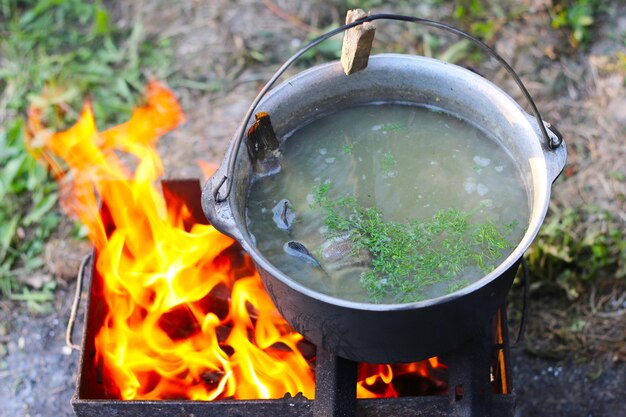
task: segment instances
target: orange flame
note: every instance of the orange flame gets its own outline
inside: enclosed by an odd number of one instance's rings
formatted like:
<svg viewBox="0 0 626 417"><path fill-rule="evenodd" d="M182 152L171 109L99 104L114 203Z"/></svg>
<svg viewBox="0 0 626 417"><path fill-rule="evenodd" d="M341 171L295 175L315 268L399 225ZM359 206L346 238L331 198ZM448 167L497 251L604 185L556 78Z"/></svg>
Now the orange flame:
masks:
<svg viewBox="0 0 626 417"><path fill-rule="evenodd" d="M117 397L124 399L152 399L185 398L196 400L210 400L223 398L254 399L278 398L300 392L310 399L314 397L314 376L309 362L301 352L302 336L293 331L273 306L249 260L243 257L243 267L237 268L232 256L224 255L234 242L208 225L188 222L191 212L183 203L170 208L154 184L164 171L155 147L156 138L182 123L184 116L173 94L155 81L147 86L146 104L135 110L128 122L102 132L97 130L90 104L86 103L78 122L67 131L52 133L45 129L41 120L42 109L30 108L28 137L30 150L50 167L62 185L63 208L86 224L97 254L96 270L102 281L102 296L106 304L104 321L95 338L96 354L94 366L101 365L107 378L111 379ZM407 372L407 366L363 365L359 372L358 397L398 396L391 382L394 373ZM134 170L122 161L121 152L136 158ZM211 169L209 164L201 164L206 175Z"/></svg>
<svg viewBox="0 0 626 417"><path fill-rule="evenodd" d="M313 375L309 365L295 345L303 338L291 330L275 310L256 273L250 269L249 276L236 280L228 258L218 256L234 242L208 225L196 224L186 231L183 221L190 211L184 207L177 213L168 213L165 201L154 185L163 169L154 145L157 137L173 128L185 119L172 93L154 81L148 85L145 105L135 110L128 122L100 133L96 128L90 105L86 104L78 122L67 131L53 134L45 131L40 120L40 111L32 108L29 115L30 144L69 186L64 194L64 208L78 217L87 226L98 255L96 268L104 283L104 295L108 309L103 326L96 336L97 359L118 388L121 399L188 398L210 400L223 397L246 398L280 398L287 392L313 396ZM203 309L203 301L221 285L230 290L232 306L223 317ZM117 155L120 151L133 155L138 160L133 174ZM110 214L114 231L101 218L99 198ZM66 174L57 158L68 166ZM222 344L219 335L229 331ZM178 328L185 322L188 328ZM173 319L179 324L169 325Z"/></svg>

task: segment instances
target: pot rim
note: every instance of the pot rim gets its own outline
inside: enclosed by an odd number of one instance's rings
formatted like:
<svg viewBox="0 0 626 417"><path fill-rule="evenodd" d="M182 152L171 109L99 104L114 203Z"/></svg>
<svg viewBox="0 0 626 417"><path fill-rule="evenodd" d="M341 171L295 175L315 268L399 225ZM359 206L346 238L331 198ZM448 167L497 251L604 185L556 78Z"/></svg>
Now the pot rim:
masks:
<svg viewBox="0 0 626 417"><path fill-rule="evenodd" d="M389 67L390 61L411 62L438 67L444 80L450 72L467 79L472 88L480 88L490 94L507 115L514 114L516 120L528 135L537 139L531 142L535 153L545 157L531 161L532 181L535 190L530 198L530 211L528 225L525 233L512 252L493 270L467 286L452 293L424 300L406 303L371 303L354 301L336 297L313 290L290 277L272 264L253 243L253 238L247 227L236 226L240 232L236 239L251 256L255 263L295 291L323 302L345 308L367 311L397 311L424 308L449 302L463 297L487 285L499 277L519 261L538 233L548 209L551 191L548 175L547 152L555 152L542 146L543 138L533 116L526 113L517 102L497 86L478 74L454 64L427 57L388 53L370 56L368 67L364 71L381 66ZM316 77L322 72L338 72L339 60L315 66L299 73L272 89L259 103L256 109L262 109L263 105L283 90L310 77ZM233 145L232 141L225 159L212 179L220 177L222 169L227 166L230 159L239 156L232 154ZM236 193L231 193L224 203L236 208ZM565 162L565 143L555 150L563 153L555 163ZM557 173L564 167L560 166ZM245 211L245 197L243 210Z"/></svg>

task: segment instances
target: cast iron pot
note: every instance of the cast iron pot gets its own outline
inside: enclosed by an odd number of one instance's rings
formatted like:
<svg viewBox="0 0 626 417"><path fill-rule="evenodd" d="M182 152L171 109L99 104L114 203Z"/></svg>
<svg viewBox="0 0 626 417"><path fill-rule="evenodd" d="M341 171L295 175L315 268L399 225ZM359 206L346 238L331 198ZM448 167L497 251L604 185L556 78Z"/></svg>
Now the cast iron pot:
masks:
<svg viewBox="0 0 626 417"><path fill-rule="evenodd" d="M314 67L294 77L275 88L257 104L255 112L268 112L280 141L289 132L321 116L342 108L374 102L396 102L433 106L458 116L479 127L506 149L517 164L524 178L531 208L528 228L520 243L497 268L474 283L454 293L424 301L402 304L373 304L348 301L311 290L277 269L257 249L246 223L246 198L253 172L253 168L245 147L237 145L248 126L245 122L235 134L221 166L204 186L202 200L204 212L211 223L219 230L237 240L254 261L266 289L277 308L287 321L308 340L339 356L356 361L375 363L397 363L414 361L445 353L457 347L485 325L504 302L522 256L535 237L544 219L548 207L551 185L564 167L566 156L565 146L557 135L548 130L553 146L547 143L536 119L528 114L511 98L497 87L477 74L457 66L429 58L392 54L371 56L367 69L349 76L345 75L338 61Z"/></svg>

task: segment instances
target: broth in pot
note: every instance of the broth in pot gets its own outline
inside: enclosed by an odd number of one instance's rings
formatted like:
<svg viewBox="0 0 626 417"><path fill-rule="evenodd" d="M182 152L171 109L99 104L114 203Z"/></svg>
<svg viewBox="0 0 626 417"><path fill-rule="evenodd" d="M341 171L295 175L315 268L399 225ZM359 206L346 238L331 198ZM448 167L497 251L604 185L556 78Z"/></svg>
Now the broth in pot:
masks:
<svg viewBox="0 0 626 417"><path fill-rule="evenodd" d="M436 108L394 103L351 107L319 118L289 134L281 143L280 170L272 174L254 177L249 189L246 214L249 230L264 257L290 277L311 289L342 299L372 303L405 303L433 298L454 292L480 279L503 261L517 245L527 228L529 216L529 200L520 171L505 149L476 126Z"/></svg>

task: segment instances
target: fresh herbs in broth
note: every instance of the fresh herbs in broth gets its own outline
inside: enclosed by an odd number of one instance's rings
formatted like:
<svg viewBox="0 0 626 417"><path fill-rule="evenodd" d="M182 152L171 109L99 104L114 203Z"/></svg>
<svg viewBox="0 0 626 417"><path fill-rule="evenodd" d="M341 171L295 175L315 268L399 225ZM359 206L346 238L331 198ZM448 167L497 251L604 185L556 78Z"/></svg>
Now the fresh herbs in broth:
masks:
<svg viewBox="0 0 626 417"><path fill-rule="evenodd" d="M399 302L417 301L423 298L423 288L439 282L447 283L447 292L453 292L469 284L466 279L456 279L461 271L469 267L478 267L486 274L496 266L504 250L511 248L512 244L507 238L517 225L516 221L499 228L491 221L477 222L472 219L474 212L465 212L455 209L439 210L431 219L417 220L405 223L384 220L381 210L374 207L362 207L353 195L332 199L328 195L332 183L328 182L314 187L314 207L323 209L323 222L326 227L325 234L328 239L348 234L353 244L354 255L363 248L371 254L371 270L361 273L360 282L367 291L372 302L391 297Z"/></svg>

